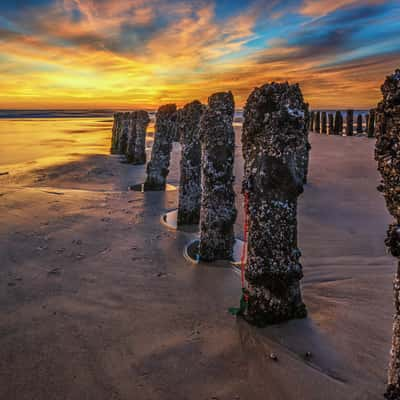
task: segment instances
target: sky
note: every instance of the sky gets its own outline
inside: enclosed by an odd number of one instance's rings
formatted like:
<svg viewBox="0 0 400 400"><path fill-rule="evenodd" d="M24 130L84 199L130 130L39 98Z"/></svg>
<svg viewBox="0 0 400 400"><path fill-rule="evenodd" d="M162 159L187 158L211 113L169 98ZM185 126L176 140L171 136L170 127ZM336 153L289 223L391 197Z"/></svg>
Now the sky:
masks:
<svg viewBox="0 0 400 400"><path fill-rule="evenodd" d="M375 106L380 97L380 87L385 77L400 66L400 0L195 0L0 0L0 109L81 109L88 108L125 109L143 107L151 110L162 104L174 102L180 106L195 99L206 101L209 95L218 91L232 90L237 107L242 107L253 88L274 81L287 81L300 84L305 99L312 108L369 108Z"/></svg>

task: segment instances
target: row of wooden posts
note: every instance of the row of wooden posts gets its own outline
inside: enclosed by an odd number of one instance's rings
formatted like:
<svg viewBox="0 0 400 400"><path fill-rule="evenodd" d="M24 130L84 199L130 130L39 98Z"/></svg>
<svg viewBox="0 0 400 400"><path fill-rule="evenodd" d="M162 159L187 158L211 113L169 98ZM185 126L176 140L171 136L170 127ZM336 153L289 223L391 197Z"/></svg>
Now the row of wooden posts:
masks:
<svg viewBox="0 0 400 400"><path fill-rule="evenodd" d="M298 85L271 83L254 89L247 100L243 115L242 150L244 161L244 176L242 191L245 201L245 218L248 229L247 246L247 258L242 290L243 294L239 314L251 323L259 326L307 316L306 308L302 300L300 281L303 276L297 239L297 200L307 179L310 144L308 138L308 131L338 135L343 134L343 118L341 113L309 112ZM179 110L171 104L160 107L156 115L154 142L150 161L147 165L146 190L165 190L173 139L179 137L182 149L179 195L178 224L201 224L198 254L201 261L209 261L233 258L234 226L236 219L233 167L234 163L235 137L233 126L234 100L231 91L211 95L206 106L195 100ZM399 259L399 267L395 283L396 307L391 358L386 399L400 399L400 277L400 112L400 69L386 80L382 87L383 101L367 115L365 129L360 115L357 119L357 132L366 131L369 137L378 136L375 155L382 178L380 190L384 193L389 210L395 219L388 232L386 243L394 256ZM138 123L138 112L115 115L112 144L112 151L127 156L128 162L145 163L145 157L138 162L130 155L143 152L143 139L148 122L148 116ZM353 110L346 112L346 135L353 136Z"/></svg>
<svg viewBox="0 0 400 400"><path fill-rule="evenodd" d="M302 192L307 176L310 145L308 141L308 105L304 102L299 85L272 83L255 89L249 97L245 108L242 139L243 156L245 161L243 193L247 201L246 213L250 215L249 220L246 278L246 308L242 313L249 322L259 325L305 316L306 310L301 298L300 281L302 276L299 250L297 246L297 198ZM154 140L150 160L147 165L144 190L164 190L166 186L173 140L180 137L181 155L177 226L200 224L200 235L197 253L198 260L209 262L222 259L232 260L235 241L234 227L237 215L234 187L235 135L233 124L235 107L232 92L222 92L211 95L206 106L195 100L178 110L174 104L161 105L156 114ZM131 155L143 152L143 133L145 117L138 122L137 115L143 111L115 114L112 139L112 152L125 155L128 162L144 163L143 156L139 161ZM282 111L279 113L269 113L270 120L266 124L264 111L271 107ZM276 250L284 245L288 252L289 258ZM281 280L287 290L283 291L273 283ZM273 182L280 182L277 187ZM273 212L265 213L270 208Z"/></svg>
<svg viewBox="0 0 400 400"><path fill-rule="evenodd" d="M309 122L309 129L314 132L331 135L340 135L353 136L354 132L354 110L351 109L346 111L345 116L345 125L342 111L337 111L334 113L323 111L311 111ZM357 116L355 132L359 135L364 133L371 138L375 136L375 109L371 109L364 117L360 112Z"/></svg>

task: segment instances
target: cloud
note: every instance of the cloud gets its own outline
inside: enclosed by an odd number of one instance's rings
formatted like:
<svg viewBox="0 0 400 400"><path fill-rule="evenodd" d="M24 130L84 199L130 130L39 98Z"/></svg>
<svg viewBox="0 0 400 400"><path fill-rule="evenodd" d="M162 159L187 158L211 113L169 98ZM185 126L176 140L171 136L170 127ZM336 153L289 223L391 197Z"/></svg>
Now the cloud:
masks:
<svg viewBox="0 0 400 400"><path fill-rule="evenodd" d="M384 0L334 0L336 1L328 0L304 0L301 8L300 9L300 13L308 16L317 17L324 16L329 14L339 9L343 8L361 6L381 4L384 3Z"/></svg>
<svg viewBox="0 0 400 400"><path fill-rule="evenodd" d="M364 6L348 10L339 10L318 19L309 21L300 25L283 39L281 38L270 41L267 49L256 54L256 62L265 64L276 61L294 63L321 65L332 63L339 60L345 61L350 59L359 53L359 58L366 56L359 50L371 48L371 42L364 37L370 32L368 27L373 26L373 37L378 38L381 43L400 33L400 26L397 27L397 31L392 29L381 32L375 26L381 21L386 19L387 8L384 4L376 6Z"/></svg>
<svg viewBox="0 0 400 400"><path fill-rule="evenodd" d="M378 98L380 82L395 66L400 50L395 38L400 34L399 18L400 11L392 1L322 1L276 0L269 2L258 0L248 2L213 0L190 1L186 0L42 0L39 7L32 0L20 9L8 10L0 20L0 86L0 107L50 107L119 107L136 106L155 107L160 103L173 101L182 104L196 98L204 100L214 91L233 90L238 105L242 106L253 87L273 80L299 82L307 99L315 107L344 106L371 107Z"/></svg>
<svg viewBox="0 0 400 400"><path fill-rule="evenodd" d="M147 50L149 56L153 55L158 62L162 63L166 62L175 66L179 69L192 69L197 68L219 58L238 51L255 35L252 29L255 23L255 16L248 14L233 17L222 23L216 23L214 9L213 5L208 5L197 10L192 14L185 17L171 24L162 31L148 43Z"/></svg>

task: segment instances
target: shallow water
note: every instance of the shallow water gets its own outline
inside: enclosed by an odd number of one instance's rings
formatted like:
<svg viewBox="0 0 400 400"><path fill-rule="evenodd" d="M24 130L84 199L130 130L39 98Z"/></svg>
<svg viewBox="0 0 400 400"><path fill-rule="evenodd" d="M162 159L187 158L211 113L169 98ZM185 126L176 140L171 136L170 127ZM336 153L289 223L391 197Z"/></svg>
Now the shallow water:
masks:
<svg viewBox="0 0 400 400"><path fill-rule="evenodd" d="M0 166L10 166L23 163L37 166L41 164L56 165L66 158L84 156L96 154L109 154L113 118L95 117L86 117L84 118L68 118L0 119ZM151 125L148 130L150 134L153 128Z"/></svg>
<svg viewBox="0 0 400 400"><path fill-rule="evenodd" d="M33 112L6 111L0 111L0 167L9 166L17 164L23 164L27 166L35 164L37 166L42 164L48 166L55 165L71 157L75 159L80 156L99 154L109 154L109 149L111 137L111 131L113 120L110 112L104 113L99 112L95 113L82 112L73 116L63 117L65 112ZM234 126L241 126L242 111L236 111ZM148 130L149 137L154 131L154 124L150 123ZM365 114L365 110L357 110L355 113L354 122L358 113ZM49 113L50 117L39 117L43 114L45 116ZM4 116L11 116L5 119Z"/></svg>
<svg viewBox="0 0 400 400"><path fill-rule="evenodd" d="M112 124L112 120L100 120L97 118L61 118L59 119L50 118L46 119L0 119L0 165L5 165L23 163L35 163L44 158L55 163L61 158L67 156L80 154L84 155L91 154L104 154L108 152L109 148L109 143L107 139L110 135L110 131Z"/></svg>

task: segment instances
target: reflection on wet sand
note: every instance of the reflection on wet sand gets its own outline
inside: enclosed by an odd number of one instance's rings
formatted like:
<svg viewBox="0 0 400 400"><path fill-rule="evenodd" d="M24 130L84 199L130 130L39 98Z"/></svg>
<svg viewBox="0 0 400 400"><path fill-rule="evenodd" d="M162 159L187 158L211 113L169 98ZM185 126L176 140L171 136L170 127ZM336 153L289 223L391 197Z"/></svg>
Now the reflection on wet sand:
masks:
<svg viewBox="0 0 400 400"><path fill-rule="evenodd" d="M0 216L0 304L0 337L0 369L9 385L0 387L0 398L15 398L15 393L21 392L20 398L49 398L48 393L67 392L76 384L90 393L105 376L127 389L122 398L162 398L148 395L145 388L174 387L174 398L198 398L186 394L199 393L202 399L211 398L206 381L213 377L216 388L227 388L227 393L211 392L222 399L292 399L325 400L377 398L383 393L392 320L391 287L393 260L386 256L382 240L389 220L383 199L375 189L378 179L373 160L373 143L365 139L311 135L313 150L310 166L310 179L299 207L299 239L303 254L304 273L303 290L309 313L308 319L278 325L259 330L233 318L226 310L237 304L240 291L240 278L229 268L189 264L182 256L183 248L196 234L170 230L160 224L160 214L177 207L177 191L141 193L127 190L128 185L145 181L145 167L120 163L120 157L109 155L111 129L107 132L100 123L99 129L80 135L70 135L66 129L87 129L96 119L0 122ZM235 230L239 237L243 229L241 186L243 164L239 138L235 161L236 191L239 214ZM168 181L174 186L179 182L180 147L174 145ZM101 387L96 398L112 398ZM65 376L68 371L76 371L76 376ZM48 379L50 370L57 379Z"/></svg>
<svg viewBox="0 0 400 400"><path fill-rule="evenodd" d="M112 119L99 119L95 117L89 118L62 118L0 119L0 172L4 175L8 174L15 175L24 175L44 168L49 169L56 167L63 171L68 163L85 162L85 157L93 155L109 156L109 144L112 123ZM154 124L150 124L147 134L147 149L151 148L154 132Z"/></svg>
<svg viewBox="0 0 400 400"><path fill-rule="evenodd" d="M46 164L63 162L65 158L77 148L81 154L107 154L109 150L107 140L110 135L110 131L111 123L107 124L97 124L97 118L61 118L59 119L0 119L0 165L13 165L34 160L37 161L43 160ZM82 133L71 138L71 133L79 133ZM64 146L60 147L61 142Z"/></svg>

